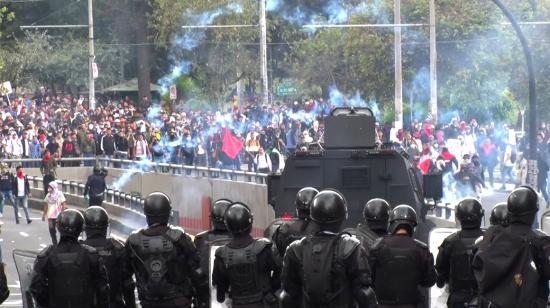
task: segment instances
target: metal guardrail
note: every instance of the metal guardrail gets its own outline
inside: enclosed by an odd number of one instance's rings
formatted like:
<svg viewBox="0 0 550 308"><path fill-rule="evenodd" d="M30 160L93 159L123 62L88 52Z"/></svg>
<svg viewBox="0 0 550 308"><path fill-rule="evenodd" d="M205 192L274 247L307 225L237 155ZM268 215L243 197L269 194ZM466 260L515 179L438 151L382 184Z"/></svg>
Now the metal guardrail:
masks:
<svg viewBox="0 0 550 308"><path fill-rule="evenodd" d="M57 159L58 162L80 162L85 166L84 162L97 162L103 167L119 168L131 170L138 172L156 172L160 173L196 177L224 179L241 182L261 184L266 184L268 174L263 173L224 169L207 167L195 166L147 161L141 161L115 158L97 157L86 158L84 157L66 158ZM3 159L1 162L23 164L40 163L42 159Z"/></svg>
<svg viewBox="0 0 550 308"><path fill-rule="evenodd" d="M144 201L141 197L118 191L109 189L105 191L104 203L106 202L114 204L124 208L133 210L143 214L143 207ZM60 190L64 193L83 197L85 185L76 181L64 180L55 180L59 185ZM41 177L33 176L28 176L31 187L37 189L43 189L43 180Z"/></svg>

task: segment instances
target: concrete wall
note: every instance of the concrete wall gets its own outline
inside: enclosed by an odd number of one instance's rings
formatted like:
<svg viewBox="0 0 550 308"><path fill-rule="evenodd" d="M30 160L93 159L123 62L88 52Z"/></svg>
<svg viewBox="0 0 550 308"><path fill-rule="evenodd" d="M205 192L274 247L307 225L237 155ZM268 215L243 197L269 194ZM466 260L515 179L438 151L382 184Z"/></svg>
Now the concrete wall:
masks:
<svg viewBox="0 0 550 308"><path fill-rule="evenodd" d="M175 212L179 212L179 223L188 233L195 234L209 228L210 201L224 198L245 203L251 208L254 214L254 225L253 232L255 236L261 236L266 227L270 224L274 217L274 211L267 203L267 189L265 185L250 183L245 183L219 179L197 178L178 175L163 174L150 172L146 173L134 172L129 177L128 182L119 190L126 193L139 193L143 198L153 191L160 191L165 193L171 198ZM58 179L85 182L88 175L92 172L91 168L73 167L63 167L57 169ZM107 182L109 187L126 173L132 171L121 169L110 168L108 173ZM26 172L30 175L39 175L39 170L30 169Z"/></svg>

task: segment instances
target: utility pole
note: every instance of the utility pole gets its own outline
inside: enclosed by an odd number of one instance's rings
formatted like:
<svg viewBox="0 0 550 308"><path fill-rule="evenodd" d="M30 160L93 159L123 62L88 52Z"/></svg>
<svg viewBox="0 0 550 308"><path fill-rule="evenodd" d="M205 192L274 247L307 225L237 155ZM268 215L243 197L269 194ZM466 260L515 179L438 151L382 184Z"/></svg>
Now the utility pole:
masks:
<svg viewBox="0 0 550 308"><path fill-rule="evenodd" d="M94 111L95 107L95 83L93 70L94 70L95 57L94 42L93 19L93 0L88 0L88 18L89 40L89 109Z"/></svg>
<svg viewBox="0 0 550 308"><path fill-rule="evenodd" d="M262 92L263 97L262 102L264 104L268 104L269 100L269 88L268 84L267 61L267 36L266 13L266 0L260 0L260 51L262 83Z"/></svg>
<svg viewBox="0 0 550 308"><path fill-rule="evenodd" d="M430 77L431 91L430 108L434 126L438 121L438 98L437 65L437 57L436 34L436 29L435 0L429 0L430 38Z"/></svg>
<svg viewBox="0 0 550 308"><path fill-rule="evenodd" d="M394 47L395 51L395 118L395 129L397 130L403 128L403 105L402 72L402 42L401 27L399 26L394 27L395 39ZM401 25L401 0L394 0L394 24Z"/></svg>

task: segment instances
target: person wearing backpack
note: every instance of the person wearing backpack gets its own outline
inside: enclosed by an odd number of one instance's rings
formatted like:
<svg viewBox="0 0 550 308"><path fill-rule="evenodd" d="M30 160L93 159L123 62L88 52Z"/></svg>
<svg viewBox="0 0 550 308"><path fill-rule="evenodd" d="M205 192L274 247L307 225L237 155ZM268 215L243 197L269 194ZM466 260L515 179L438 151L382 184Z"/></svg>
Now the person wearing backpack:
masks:
<svg viewBox="0 0 550 308"><path fill-rule="evenodd" d="M275 294L279 287L279 271L271 251L272 242L265 238L255 239L250 235L252 229L253 215L247 205L240 203L234 203L226 210L224 219L227 229L232 233L233 237L229 243L218 248L215 253L214 267L212 274L212 283L216 288L216 300L223 304L228 296L231 300L233 308L278 308L277 298Z"/></svg>
<svg viewBox="0 0 550 308"><path fill-rule="evenodd" d="M364 223L359 223L355 228L351 228L344 230L359 239L365 250L370 251L371 248L378 239L387 235L388 231L388 222L391 209L390 205L386 200L379 198L375 198L368 201L365 205L363 211Z"/></svg>
<svg viewBox="0 0 550 308"><path fill-rule="evenodd" d="M424 302L419 287L428 288L433 286L436 282L436 274L433 257L427 245L412 238L417 222L417 216L415 210L407 205L399 205L393 209L390 215L390 223L389 230L391 234L378 240L373 246L369 260L372 267L372 277L374 284L374 288L380 303L380 308L416 308Z"/></svg>
<svg viewBox="0 0 550 308"><path fill-rule="evenodd" d="M494 226L487 230L483 238L478 245L478 249L473 259L472 266L479 289L478 304L480 308L510 308L514 307L533 308L545 307L549 294L548 283L550 279L550 237L541 232L531 229L538 210L538 196L532 188L523 185L512 192L507 199L509 227Z"/></svg>
<svg viewBox="0 0 550 308"><path fill-rule="evenodd" d="M358 240L348 235L339 233L343 222L347 217L347 203L342 194L334 190L323 190L316 195L312 202L310 210L310 218L316 224L318 232L293 242L287 249L284 258L282 274L282 292L280 296L281 308L341 308L358 307L365 308L378 307L376 296L371 286L371 274L367 257L367 253Z"/></svg>
<svg viewBox="0 0 550 308"><path fill-rule="evenodd" d="M107 273L102 260L95 248L79 243L78 238L83 229L84 217L78 210L68 209L59 214L56 224L61 236L58 244L49 246L40 253L35 261L29 290L38 306L50 308L73 307L89 308L102 307L109 307L109 287Z"/></svg>
<svg viewBox="0 0 550 308"><path fill-rule="evenodd" d="M310 214L310 206L315 196L319 193L318 190L312 187L304 187L298 191L297 195L296 195L294 204L296 209L297 218L290 218L283 220L282 224L273 232L272 239L281 261L283 258L287 248L291 243L311 233L314 227L313 224L309 218Z"/></svg>
<svg viewBox="0 0 550 308"><path fill-rule="evenodd" d="M477 296L477 285L471 267L471 262L473 255L474 246L476 239L483 235L481 228L481 222L484 212L481 204L476 198L465 198L459 202L455 210L457 220L460 222L461 229L447 237L439 248L439 252L437 258L435 267L437 271L437 286L443 288L447 283L449 286L449 297L446 305L450 308L466 307L464 306Z"/></svg>
<svg viewBox="0 0 550 308"><path fill-rule="evenodd" d="M152 192L146 198L144 204L144 212L146 217L147 227L134 231L128 238L125 243L128 271L136 276L136 284L141 307L146 308L190 308L194 298L198 303L198 307L207 307L209 300L209 289L200 267L200 258L191 238L183 229L170 225L169 221L172 211L172 204L169 197L161 192Z"/></svg>
<svg viewBox="0 0 550 308"><path fill-rule="evenodd" d="M108 273L110 292L110 308L136 308L134 291L135 287L135 283L131 275L127 269L125 248L123 243L113 238L107 238L109 223L109 216L104 208L98 206L91 206L84 212L86 240L82 243L96 249L103 260Z"/></svg>

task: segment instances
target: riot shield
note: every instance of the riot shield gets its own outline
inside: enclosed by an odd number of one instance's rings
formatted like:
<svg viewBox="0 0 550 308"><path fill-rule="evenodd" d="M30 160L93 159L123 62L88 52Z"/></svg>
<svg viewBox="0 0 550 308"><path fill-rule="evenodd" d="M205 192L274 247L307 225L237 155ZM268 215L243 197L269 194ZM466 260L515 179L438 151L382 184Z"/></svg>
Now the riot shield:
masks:
<svg viewBox="0 0 550 308"><path fill-rule="evenodd" d="M541 227L540 225L541 230L547 234L550 234L550 210L545 212L541 215Z"/></svg>
<svg viewBox="0 0 550 308"><path fill-rule="evenodd" d="M33 251L16 250L13 251L13 256L14 260L20 283L20 286L24 308L32 308L36 307L29 291L29 287L31 282L31 277L35 260L39 252Z"/></svg>
<svg viewBox="0 0 550 308"><path fill-rule="evenodd" d="M429 248L434 257L437 258L438 250L439 246L441 245L445 238L458 230L454 228L434 228L429 234ZM446 303L449 295L448 290L448 284L442 289L438 288L437 286L433 286L430 290L430 307L434 308L443 307L447 307Z"/></svg>
<svg viewBox="0 0 550 308"><path fill-rule="evenodd" d="M210 304L210 308L227 308L231 307L230 300L227 297L225 303L220 303L215 299L217 298L216 293L216 289L212 282L212 275L214 266L215 254L216 250L220 247L230 242L232 240L229 238L223 239L216 240L210 243L209 271L208 276L209 274L210 296L211 300Z"/></svg>

